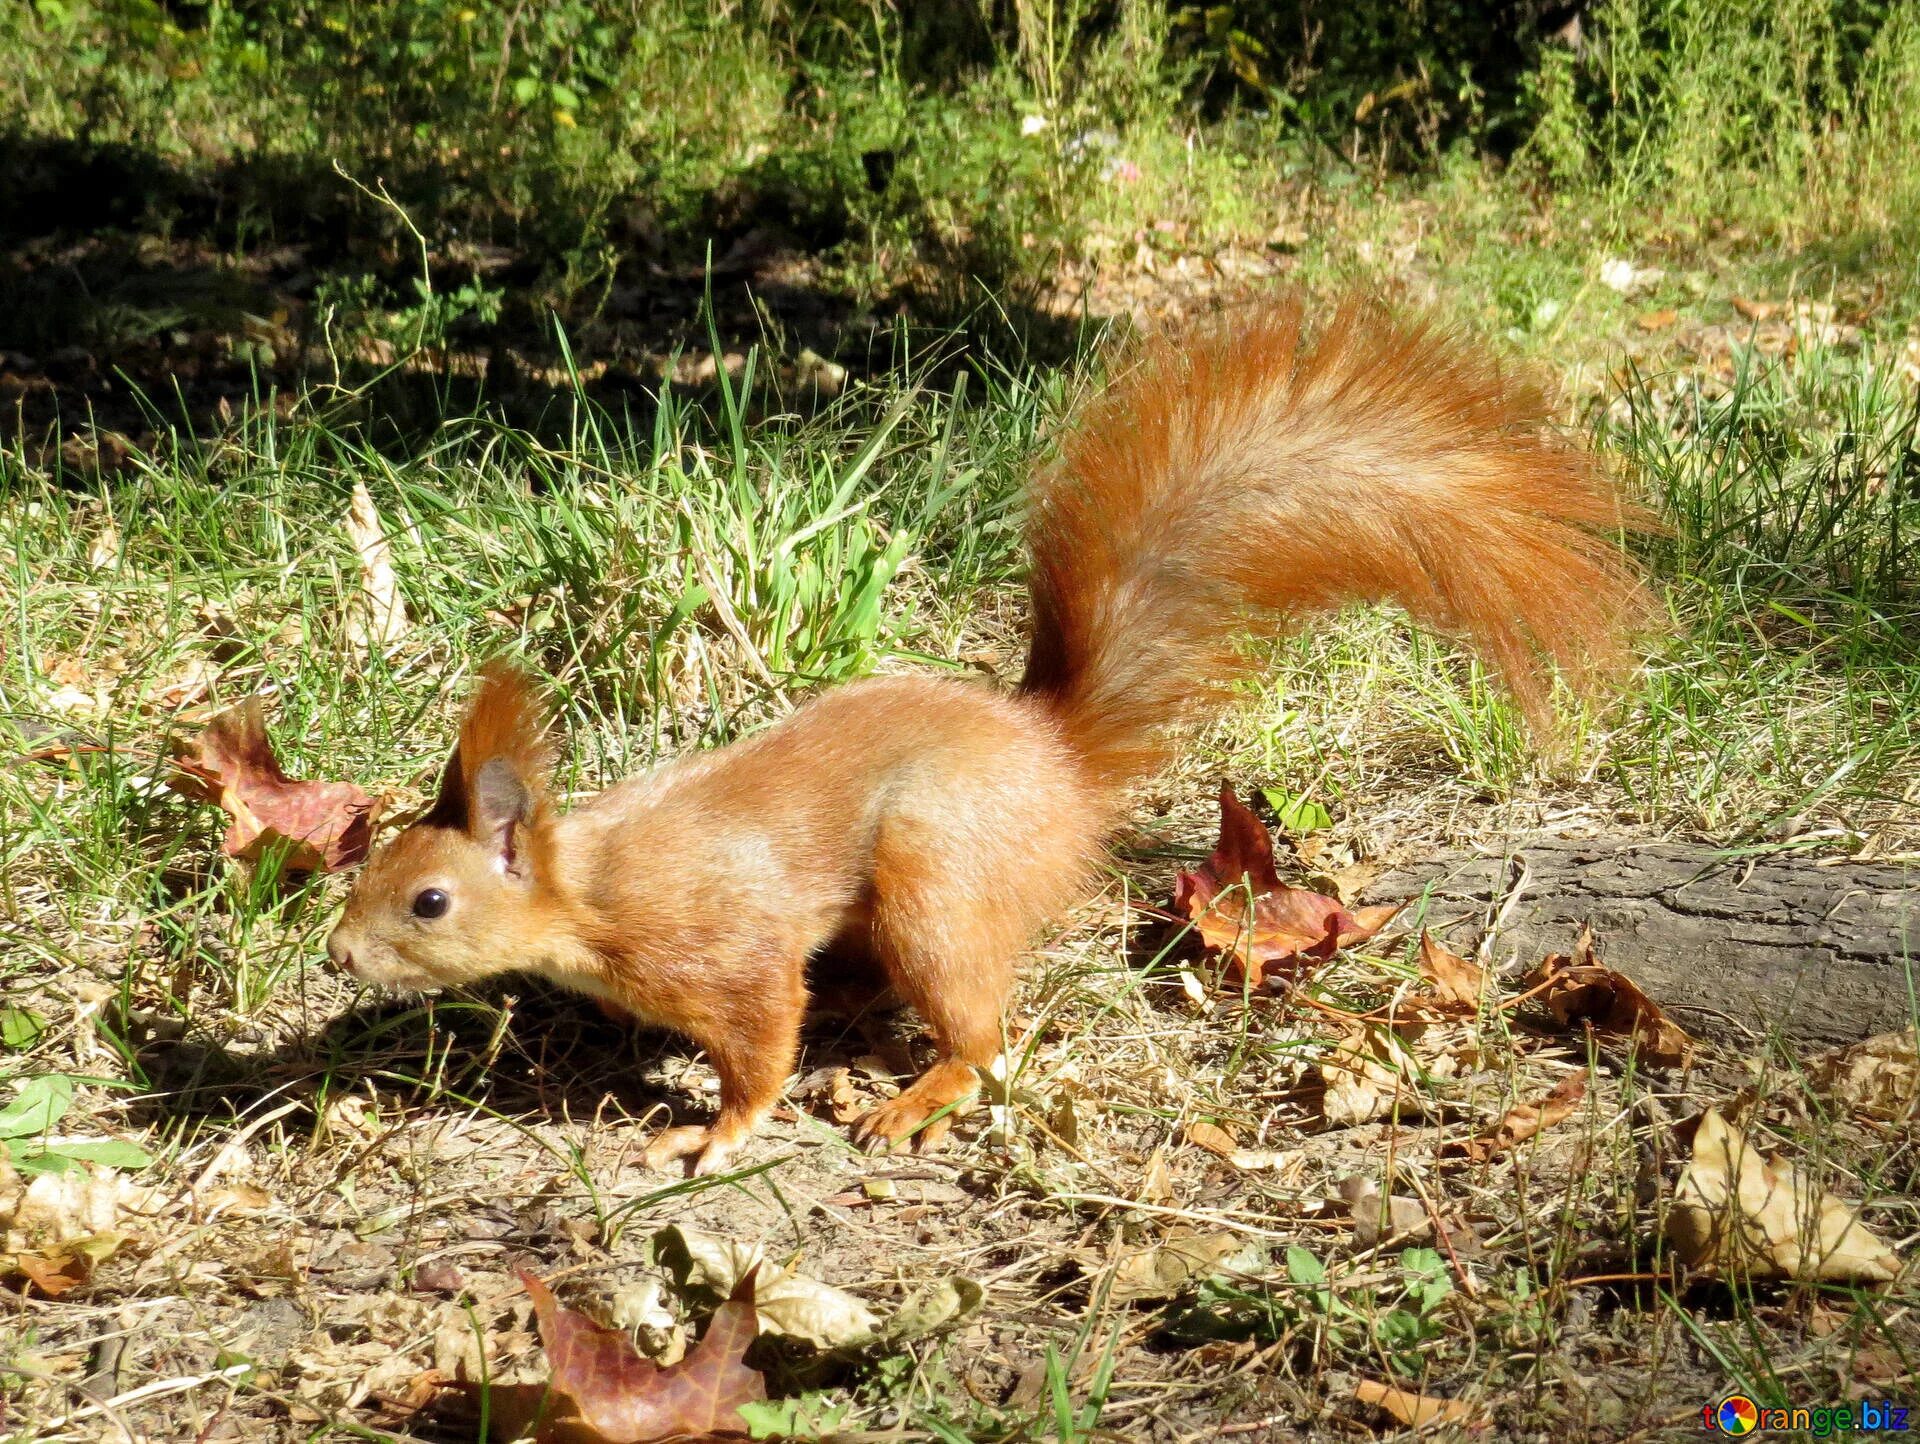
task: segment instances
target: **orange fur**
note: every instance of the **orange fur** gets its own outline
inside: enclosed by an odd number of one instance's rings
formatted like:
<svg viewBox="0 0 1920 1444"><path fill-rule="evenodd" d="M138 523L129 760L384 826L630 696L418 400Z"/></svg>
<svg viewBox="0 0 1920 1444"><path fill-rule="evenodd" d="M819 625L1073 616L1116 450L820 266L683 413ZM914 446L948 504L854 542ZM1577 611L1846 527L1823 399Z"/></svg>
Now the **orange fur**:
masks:
<svg viewBox="0 0 1920 1444"><path fill-rule="evenodd" d="M715 752L682 757L559 815L545 791L549 757L532 688L508 670L490 670L468 715L440 804L369 862L328 945L336 962L359 976L401 987L463 982L514 966L538 970L620 1012L682 1032L706 1049L722 1079L722 1108L711 1126L667 1130L648 1151L655 1164L695 1153L700 1171L722 1167L778 1096L795 1061L809 959L861 953L931 1025L940 1059L914 1084L855 1124L867 1145L936 1137L999 1050L1002 1011L1022 948L1084 888L1126 784L1160 765L1177 725L1213 706L1244 665L1235 632L1355 598L1396 598L1422 619L1472 637L1537 713L1546 694L1537 658L1554 659L1580 678L1617 657L1614 631L1639 594L1602 530L1625 513L1588 460L1540 431L1538 402L1455 344L1357 305L1342 309L1318 344L1303 340L1297 302L1234 315L1184 342L1160 341L1082 419L1031 496L1034 632L1027 673L1016 695L933 676L874 679L824 693L766 732ZM444 917L420 918L416 902L429 887L450 897Z"/></svg>
<svg viewBox="0 0 1920 1444"><path fill-rule="evenodd" d="M1089 407L1030 496L1034 644L1021 690L1056 711L1102 781L1121 785L1163 764L1174 725L1221 706L1223 687L1246 670L1237 637L1352 600L1396 600L1424 624L1464 633L1494 665L1535 720L1547 713L1540 656L1560 664L1575 684L1589 683L1620 659L1621 624L1639 608L1641 595L1605 529L1645 522L1618 498L1589 456L1548 433L1544 405L1534 389L1504 380L1489 359L1424 325L1398 323L1368 301L1350 300L1310 339L1298 300L1226 313L1195 336L1150 342L1129 373Z"/></svg>

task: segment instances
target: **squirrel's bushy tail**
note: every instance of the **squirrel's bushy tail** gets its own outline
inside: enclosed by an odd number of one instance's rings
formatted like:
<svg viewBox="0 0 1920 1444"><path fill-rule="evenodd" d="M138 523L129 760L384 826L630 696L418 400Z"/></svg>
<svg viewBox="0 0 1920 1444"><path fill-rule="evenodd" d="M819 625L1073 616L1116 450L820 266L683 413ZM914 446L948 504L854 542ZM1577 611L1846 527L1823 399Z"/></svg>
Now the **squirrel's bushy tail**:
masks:
<svg viewBox="0 0 1920 1444"><path fill-rule="evenodd" d="M1620 630L1644 597L1610 533L1639 521L1585 453L1551 435L1540 395L1501 376L1491 360L1423 324L1398 322L1369 301L1349 301L1309 338L1297 298L1223 314L1192 336L1154 341L1066 433L1060 459L1032 484L1027 520L1034 630L1022 690L1057 716L1100 786L1117 789L1158 769L1168 757L1171 727L1221 703L1224 689L1248 668L1238 637L1353 600L1397 600L1421 623L1465 636L1491 662L1532 717L1547 714L1549 660L1579 685L1621 658Z"/></svg>

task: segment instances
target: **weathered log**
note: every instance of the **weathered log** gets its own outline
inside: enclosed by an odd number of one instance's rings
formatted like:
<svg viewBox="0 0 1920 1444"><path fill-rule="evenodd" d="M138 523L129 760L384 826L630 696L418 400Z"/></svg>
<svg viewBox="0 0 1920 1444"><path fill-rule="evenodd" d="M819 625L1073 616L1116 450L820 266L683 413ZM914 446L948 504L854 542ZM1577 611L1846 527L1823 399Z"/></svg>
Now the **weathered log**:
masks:
<svg viewBox="0 0 1920 1444"><path fill-rule="evenodd" d="M1713 1038L1718 1025L1760 1036L1772 1029L1807 1043L1842 1042L1912 1024L1920 1007L1920 868L1819 860L1793 853L1741 858L1703 847L1622 839L1518 838L1505 853L1451 854L1385 873L1368 888L1368 900L1413 899L1410 919L1422 905L1432 926L1468 920L1446 934L1452 946L1476 942L1497 926L1489 958L1529 965L1548 952L1569 952L1582 923L1592 923L1601 959L1628 975L1694 1033Z"/></svg>

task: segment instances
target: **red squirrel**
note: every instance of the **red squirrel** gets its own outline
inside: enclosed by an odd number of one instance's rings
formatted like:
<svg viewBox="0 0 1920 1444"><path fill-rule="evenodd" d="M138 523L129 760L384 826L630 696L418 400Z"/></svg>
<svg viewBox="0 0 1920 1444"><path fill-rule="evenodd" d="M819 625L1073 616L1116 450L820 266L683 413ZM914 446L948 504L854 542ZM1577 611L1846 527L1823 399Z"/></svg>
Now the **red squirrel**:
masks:
<svg viewBox="0 0 1920 1444"><path fill-rule="evenodd" d="M1611 533L1636 518L1588 455L1549 432L1539 396L1433 326L1399 321L1368 301L1348 301L1312 336L1297 298L1227 312L1183 338L1151 341L1063 433L1059 457L1030 483L1025 520L1033 628L1023 678L1011 692L945 676L900 674L826 690L765 731L717 750L680 757L560 813L549 794L545 713L525 678L502 665L487 669L432 809L371 858L327 943L332 962L355 978L399 988L466 984L509 969L526 969L698 1043L718 1071L722 1102L711 1124L665 1129L645 1154L655 1168L692 1155L698 1174L722 1169L779 1098L796 1062L810 959L866 958L931 1027L938 1059L908 1087L855 1122L855 1140L868 1148L937 1140L1002 1047L1002 1016L1022 949L1086 889L1130 787L1163 766L1183 727L1218 710L1250 665L1241 638L1353 599L1398 601L1420 622L1463 635L1492 663L1531 717L1546 716L1550 661L1580 686L1623 657L1619 635L1644 596Z"/></svg>

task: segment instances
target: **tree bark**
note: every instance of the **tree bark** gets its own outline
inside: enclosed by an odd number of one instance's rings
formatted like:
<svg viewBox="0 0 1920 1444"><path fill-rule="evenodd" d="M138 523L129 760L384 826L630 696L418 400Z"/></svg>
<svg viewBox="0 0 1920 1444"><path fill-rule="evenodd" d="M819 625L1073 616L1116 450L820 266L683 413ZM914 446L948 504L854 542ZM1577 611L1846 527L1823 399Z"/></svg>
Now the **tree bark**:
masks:
<svg viewBox="0 0 1920 1444"><path fill-rule="evenodd" d="M1729 1027L1758 1037L1773 1029L1809 1044L1839 1043L1914 1024L1920 987L1920 868L1818 860L1788 854L1736 859L1710 848L1619 839L1535 837L1517 839L1506 854L1453 854L1383 874L1367 890L1369 900L1410 899L1405 918L1449 927L1445 939L1459 951L1496 928L1488 959L1530 966L1548 952L1569 952L1582 923L1592 923L1600 959L1630 977L1695 1035L1711 1039Z"/></svg>

